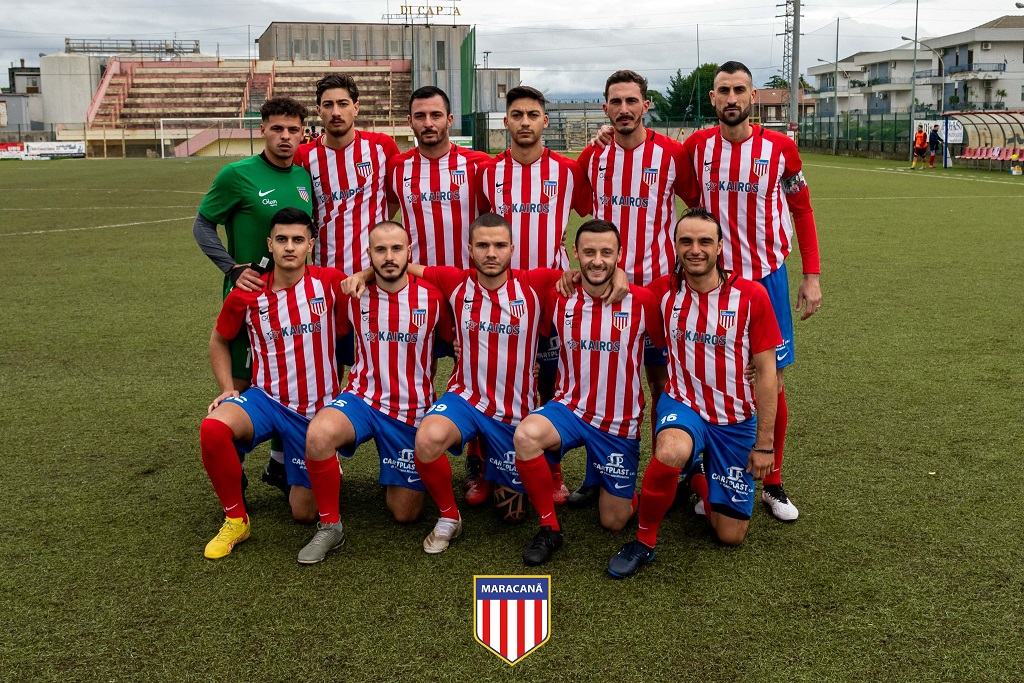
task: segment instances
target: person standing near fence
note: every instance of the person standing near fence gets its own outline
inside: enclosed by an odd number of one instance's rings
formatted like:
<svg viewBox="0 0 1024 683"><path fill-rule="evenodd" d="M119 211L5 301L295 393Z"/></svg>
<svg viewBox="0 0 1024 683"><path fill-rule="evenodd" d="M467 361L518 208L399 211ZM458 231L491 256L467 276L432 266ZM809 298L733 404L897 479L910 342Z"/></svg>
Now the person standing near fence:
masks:
<svg viewBox="0 0 1024 683"><path fill-rule="evenodd" d="M943 141L939 133L939 125L935 124L929 134L929 146L930 150L929 167L934 169L934 162L936 153L941 149Z"/></svg>
<svg viewBox="0 0 1024 683"><path fill-rule="evenodd" d="M294 99L280 97L267 100L260 109L262 122L259 130L265 142L265 150L258 155L227 165L219 172L199 208L193 227L193 235L200 248L224 274L223 293L225 297L234 287L246 292L257 292L265 286L260 277L273 268L267 246L272 216L282 209L293 208L312 214L310 177L305 169L292 163L303 137L306 108ZM230 341L234 390L245 391L251 383L252 355L247 334L242 334ZM288 493L283 449L278 439L271 441L271 459L263 473L263 481ZM217 224L224 225L227 242L226 249L217 232Z"/></svg>

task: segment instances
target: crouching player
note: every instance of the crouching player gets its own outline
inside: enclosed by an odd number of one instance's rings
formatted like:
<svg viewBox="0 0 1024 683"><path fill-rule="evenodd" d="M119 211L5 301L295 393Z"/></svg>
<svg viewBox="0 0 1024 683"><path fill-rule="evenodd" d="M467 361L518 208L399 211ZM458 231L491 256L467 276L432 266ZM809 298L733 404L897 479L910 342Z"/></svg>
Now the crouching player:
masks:
<svg viewBox="0 0 1024 683"><path fill-rule="evenodd" d="M407 231L398 223L384 220L369 230L367 252L372 264L373 279L358 298L345 298L339 320L341 332L355 331L355 361L345 390L316 415L309 426L306 443L306 463L320 518L316 535L298 554L298 563L313 564L324 560L328 552L345 541L339 508L340 469L336 451L351 457L359 445L374 438L381 461L379 480L386 488L386 504L397 522L405 523L417 520L422 512L426 491L414 466L413 453L417 426L435 397L431 372L435 332L450 338L451 318L441 293L428 283L407 273L411 248Z"/></svg>
<svg viewBox="0 0 1024 683"><path fill-rule="evenodd" d="M649 285L658 300L669 345L669 377L666 391L657 404L655 454L645 473L640 498L637 539L625 545L609 563L608 572L618 578L630 576L654 558L658 529L675 496L678 477L684 466L699 467L690 484L703 501L707 517L720 543L739 546L747 535L754 504L755 482L770 473L773 463L773 440L777 393L774 350L782 340L767 292L761 285L730 274L717 265L723 244L721 227L714 215L697 207L677 222L674 238L677 257L676 272ZM752 360L758 378L753 390L742 374Z"/></svg>
<svg viewBox="0 0 1024 683"><path fill-rule="evenodd" d="M517 469L530 500L540 517L540 530L523 554L524 563L533 566L545 563L562 544L562 533L555 512L550 470L541 454L552 452L559 458L572 448L586 445L588 479L598 481L601 488L599 503L601 525L612 531L622 530L636 509L635 487L639 463L641 425L645 400L640 375L648 335L656 348L665 348L662 322L655 298L648 290L632 284L624 299L607 307L602 299L612 287L612 278L622 253L619 232L613 224L603 220L590 220L578 228L574 248L582 279L570 296L556 296L552 314L561 342L555 399L532 412L517 427L514 438Z"/></svg>
<svg viewBox="0 0 1024 683"><path fill-rule="evenodd" d="M304 454L307 427L311 418L338 389L339 382L334 364L336 306L342 274L337 270L305 265L316 235L310 216L300 209L287 208L273 215L268 243L275 269L261 277L264 287L251 293L236 288L227 295L210 340L211 366L222 392L212 403L199 431L203 464L227 517L219 533L205 548L205 557L216 560L230 553L234 546L250 537L250 523L242 495L242 468L236 450L246 453L275 435L283 439L290 507L297 522L312 523L318 516L306 471ZM245 325L253 352L252 387L241 394L233 389L230 343Z"/></svg>

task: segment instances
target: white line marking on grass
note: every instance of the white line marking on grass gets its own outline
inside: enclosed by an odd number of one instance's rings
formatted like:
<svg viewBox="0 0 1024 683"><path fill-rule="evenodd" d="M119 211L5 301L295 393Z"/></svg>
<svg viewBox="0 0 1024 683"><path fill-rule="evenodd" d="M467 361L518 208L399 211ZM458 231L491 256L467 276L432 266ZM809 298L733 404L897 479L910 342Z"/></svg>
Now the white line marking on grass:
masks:
<svg viewBox="0 0 1024 683"><path fill-rule="evenodd" d="M813 201L828 200L867 200L874 201L897 200L962 200L985 199L1006 199L1007 195L965 195L943 196L930 195L922 196L887 196L855 197L851 196L831 197L815 196Z"/></svg>
<svg viewBox="0 0 1024 683"><path fill-rule="evenodd" d="M920 172L913 172L918 177L930 177L938 179L951 180L960 180L972 182L1006 185L1013 185L1019 187L1023 184L1018 181L1007 181L991 180L980 178L974 178L961 175L955 175L944 173ZM869 169L821 164L805 163L804 167L821 168L848 171L857 171L861 172L895 174L904 175L912 173L909 169L897 169L879 168Z"/></svg>
<svg viewBox="0 0 1024 683"><path fill-rule="evenodd" d="M134 210L162 209L181 208L195 208L191 205L169 205L167 206L104 206L82 207L78 206L70 207L45 207L23 208L0 207L0 211L50 211L95 210L127 209Z"/></svg>
<svg viewBox="0 0 1024 683"><path fill-rule="evenodd" d="M126 227L164 223L189 220L194 220L194 216L187 216L185 217L162 219L158 220L96 226L32 231L13 233L0 233L0 237L26 236L33 235L42 235L54 233L64 233L76 231L86 231L122 227Z"/></svg>

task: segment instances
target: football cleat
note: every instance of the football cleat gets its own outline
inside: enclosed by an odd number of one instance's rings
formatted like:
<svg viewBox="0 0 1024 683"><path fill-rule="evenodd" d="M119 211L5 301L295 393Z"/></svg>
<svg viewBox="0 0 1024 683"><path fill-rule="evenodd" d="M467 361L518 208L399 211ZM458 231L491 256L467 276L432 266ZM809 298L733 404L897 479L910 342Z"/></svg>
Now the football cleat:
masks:
<svg viewBox="0 0 1024 683"><path fill-rule="evenodd" d="M781 483L777 485L764 485L762 493L762 501L768 508L771 514L780 521L787 522L794 522L798 517L799 513L797 508L788 497Z"/></svg>
<svg viewBox="0 0 1024 683"><path fill-rule="evenodd" d="M205 557L209 559L219 559L231 553L233 547L249 538L251 524L241 518L226 517L224 522L218 533L206 546L204 552Z"/></svg>
<svg viewBox="0 0 1024 683"><path fill-rule="evenodd" d="M492 496L494 487L492 482L485 480L482 476L478 476L473 479L466 482L465 497L466 503L471 506L479 506L485 504L490 501Z"/></svg>
<svg viewBox="0 0 1024 683"><path fill-rule="evenodd" d="M564 483L561 474L559 473L553 476L553 498L554 504L560 506L566 504L570 497L570 493L567 487Z"/></svg>
<svg viewBox="0 0 1024 683"><path fill-rule="evenodd" d="M345 535L341 521L331 524L318 523L316 533L309 543L299 551L297 561L301 564L315 564L323 561L331 550L345 544Z"/></svg>
<svg viewBox="0 0 1024 683"><path fill-rule="evenodd" d="M608 571L610 575L616 578L626 578L635 574L639 568L655 559L655 550L645 545L638 540L634 540L624 545L614 557L609 562Z"/></svg>
<svg viewBox="0 0 1024 683"><path fill-rule="evenodd" d="M428 536L423 540L423 548L426 553L431 554L439 554L448 548L451 542L461 534L463 526L461 518L457 520L441 517L437 522L434 528Z"/></svg>
<svg viewBox="0 0 1024 683"><path fill-rule="evenodd" d="M581 508L588 507L597 501L600 491L600 485L593 485L585 486L581 485L578 489L572 492L567 501L570 508Z"/></svg>
<svg viewBox="0 0 1024 683"><path fill-rule="evenodd" d="M698 500L694 507L694 513L698 516L706 516L705 507L703 499L698 499Z"/></svg>
<svg viewBox="0 0 1024 683"><path fill-rule="evenodd" d="M561 530L557 531L548 526L542 526L531 542L525 549L523 553L524 563L529 566L536 566L544 564L550 560L553 555L563 544L563 534Z"/></svg>
<svg viewBox="0 0 1024 683"><path fill-rule="evenodd" d="M287 495L289 491L286 472L284 464L271 458L262 472L261 479L264 483L277 488Z"/></svg>

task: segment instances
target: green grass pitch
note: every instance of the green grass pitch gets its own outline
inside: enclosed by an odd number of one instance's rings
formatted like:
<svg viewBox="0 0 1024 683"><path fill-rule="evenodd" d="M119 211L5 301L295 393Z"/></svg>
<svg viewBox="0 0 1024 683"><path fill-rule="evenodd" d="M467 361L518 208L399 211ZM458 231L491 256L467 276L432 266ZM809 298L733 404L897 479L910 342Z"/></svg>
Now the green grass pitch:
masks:
<svg viewBox="0 0 1024 683"><path fill-rule="evenodd" d="M791 416L785 475L801 519L788 527L773 520L758 506L748 540L737 550L712 543L704 521L678 510L662 526L658 558L633 580L614 582L603 573L609 558L633 533L611 534L599 529L595 511L562 511L567 545L544 572L552 575L551 641L512 669L473 642L471 575L527 573L519 557L536 524L504 528L488 510L465 510L466 537L441 556L427 557L419 547L434 519L403 527L391 523L385 509L372 446L346 462L342 506L349 542L321 566L300 567L294 557L313 532L290 521L282 495L259 482L265 448L247 461L253 537L223 561L207 562L201 552L222 518L199 458L198 424L217 391L206 358L207 339L220 303L220 277L190 236L196 208L223 159L0 162L0 241L5 257L0 315L0 489L4 503L0 527L0 680L7 681L980 681L1020 681L1024 671L1024 535L1021 531L1024 380L1024 212L1024 180L1000 173L954 169L909 172L906 163L806 155L805 163L822 244L824 308L797 328L797 362L786 374ZM580 481L582 455L565 461L570 486ZM796 254L790 261L794 283L801 268Z"/></svg>

